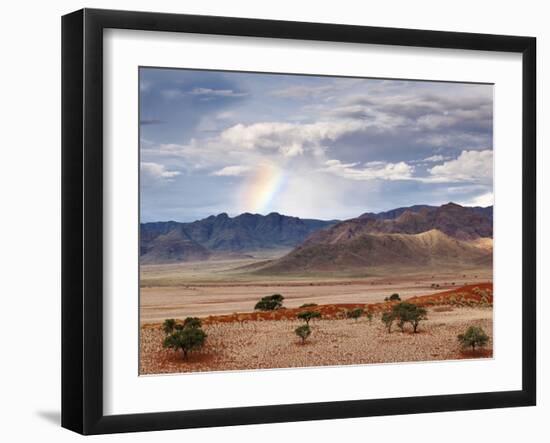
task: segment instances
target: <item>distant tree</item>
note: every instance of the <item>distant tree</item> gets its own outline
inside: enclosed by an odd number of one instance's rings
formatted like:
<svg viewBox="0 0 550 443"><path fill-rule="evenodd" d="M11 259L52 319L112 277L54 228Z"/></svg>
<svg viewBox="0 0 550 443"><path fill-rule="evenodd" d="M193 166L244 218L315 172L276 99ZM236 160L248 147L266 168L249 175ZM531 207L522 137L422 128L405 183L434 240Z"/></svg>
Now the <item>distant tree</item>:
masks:
<svg viewBox="0 0 550 443"><path fill-rule="evenodd" d="M306 339L311 335L311 329L308 324L297 327L295 330L295 334L302 340L302 344L304 344Z"/></svg>
<svg viewBox="0 0 550 443"><path fill-rule="evenodd" d="M346 314L347 317L355 320L356 321L363 315L364 311L364 309L362 308L354 308L356 309L348 310Z"/></svg>
<svg viewBox="0 0 550 443"><path fill-rule="evenodd" d="M183 352L184 359L186 359L189 352L200 348L204 345L207 335L201 328L195 327L186 327L182 329L174 331L164 339L163 346L166 348L171 348L175 350L182 350Z"/></svg>
<svg viewBox="0 0 550 443"><path fill-rule="evenodd" d="M373 312L369 310L367 310L366 313L367 318L370 324L372 322L373 316Z"/></svg>
<svg viewBox="0 0 550 443"><path fill-rule="evenodd" d="M401 301L401 299L398 293L394 293L388 297L386 297L385 296L384 301L391 301L389 302L397 301Z"/></svg>
<svg viewBox="0 0 550 443"><path fill-rule="evenodd" d="M316 318L320 318L321 317L321 313L317 311L311 311L307 310L309 311L304 311L297 314L297 318L306 322L306 325L309 325L309 321Z"/></svg>
<svg viewBox="0 0 550 443"><path fill-rule="evenodd" d="M391 328L395 319L394 313L391 311L387 311L382 314L381 319L385 326L389 334L390 332L391 334Z"/></svg>
<svg viewBox="0 0 550 443"><path fill-rule="evenodd" d="M175 328L176 324L176 320L174 319L167 319L163 322L163 326L162 327L165 334L169 334L173 332Z"/></svg>
<svg viewBox="0 0 550 443"><path fill-rule="evenodd" d="M302 305L299 307L302 308L314 307L319 306L315 303L306 303Z"/></svg>
<svg viewBox="0 0 550 443"><path fill-rule="evenodd" d="M284 297L279 294L272 294L274 295L262 297L256 304L254 309L257 310L268 311L275 310L281 308L283 303Z"/></svg>
<svg viewBox="0 0 550 443"><path fill-rule="evenodd" d="M482 347L486 345L489 341L489 337L481 327L470 326L464 334L459 334L457 338L463 347L471 347L473 352L475 352L476 347Z"/></svg>

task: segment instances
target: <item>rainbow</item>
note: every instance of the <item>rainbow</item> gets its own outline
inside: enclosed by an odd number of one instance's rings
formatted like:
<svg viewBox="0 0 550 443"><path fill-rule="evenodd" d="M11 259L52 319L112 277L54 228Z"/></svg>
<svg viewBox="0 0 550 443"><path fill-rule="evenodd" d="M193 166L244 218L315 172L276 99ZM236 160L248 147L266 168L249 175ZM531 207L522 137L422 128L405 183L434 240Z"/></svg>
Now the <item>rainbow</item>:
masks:
<svg viewBox="0 0 550 443"><path fill-rule="evenodd" d="M271 164L261 164L256 167L254 171L249 177L244 184L241 197L241 207L246 211L254 213L262 213L264 214L274 209L271 206L276 196L279 194L285 183L285 172L276 166Z"/></svg>

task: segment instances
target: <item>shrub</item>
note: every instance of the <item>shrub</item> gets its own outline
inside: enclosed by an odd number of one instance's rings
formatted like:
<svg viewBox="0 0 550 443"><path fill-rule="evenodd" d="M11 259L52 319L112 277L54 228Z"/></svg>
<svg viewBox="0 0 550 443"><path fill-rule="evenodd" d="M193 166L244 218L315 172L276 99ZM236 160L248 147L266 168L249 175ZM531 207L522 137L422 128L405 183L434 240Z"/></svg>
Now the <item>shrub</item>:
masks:
<svg viewBox="0 0 550 443"><path fill-rule="evenodd" d="M396 301L400 301L401 299L399 295L400 294L394 293L391 296L387 297L384 298L384 301L388 302Z"/></svg>
<svg viewBox="0 0 550 443"><path fill-rule="evenodd" d="M463 347L471 347L474 353L476 347L482 347L486 345L489 341L489 337L481 327L471 326L467 330L464 334L459 334L457 338Z"/></svg>
<svg viewBox="0 0 550 443"><path fill-rule="evenodd" d="M173 332L164 339L163 346L166 348L171 348L177 351L177 350L181 349L183 352L184 359L186 359L189 352L202 347L206 339L207 335L200 327L185 327L181 329Z"/></svg>
<svg viewBox="0 0 550 443"><path fill-rule="evenodd" d="M297 314L297 318L306 322L306 325L309 325L309 321L315 318L319 318L321 317L321 313L317 311L304 311Z"/></svg>
<svg viewBox="0 0 550 443"><path fill-rule="evenodd" d="M371 311L367 310L366 313L367 318L370 324L371 321L372 322L373 317L373 313Z"/></svg>
<svg viewBox="0 0 550 443"><path fill-rule="evenodd" d="M347 318L349 318L353 319L357 321L363 314L364 313L364 309L360 308L354 308L356 309L349 310L346 314Z"/></svg>
<svg viewBox="0 0 550 443"><path fill-rule="evenodd" d="M201 328L202 324L201 320L199 318L195 317L188 317L184 320L183 325L186 328Z"/></svg>
<svg viewBox="0 0 550 443"><path fill-rule="evenodd" d="M390 332L391 334L391 328L395 319L393 312L389 311L382 313L381 319L385 326L389 334Z"/></svg>
<svg viewBox="0 0 550 443"><path fill-rule="evenodd" d="M163 322L163 326L162 327L165 334L169 334L173 332L175 328L176 324L176 320L174 319L167 319Z"/></svg>
<svg viewBox="0 0 550 443"><path fill-rule="evenodd" d="M306 308L319 306L315 303L306 303L302 305L301 304L300 308Z"/></svg>
<svg viewBox="0 0 550 443"><path fill-rule="evenodd" d="M297 327L295 330L295 334L302 340L302 344L304 344L306 339L311 335L311 329L308 324Z"/></svg>
<svg viewBox="0 0 550 443"><path fill-rule="evenodd" d="M282 295L278 294L272 294L274 295L262 297L260 301L257 302L254 309L257 310L268 311L275 310L281 308L284 298Z"/></svg>

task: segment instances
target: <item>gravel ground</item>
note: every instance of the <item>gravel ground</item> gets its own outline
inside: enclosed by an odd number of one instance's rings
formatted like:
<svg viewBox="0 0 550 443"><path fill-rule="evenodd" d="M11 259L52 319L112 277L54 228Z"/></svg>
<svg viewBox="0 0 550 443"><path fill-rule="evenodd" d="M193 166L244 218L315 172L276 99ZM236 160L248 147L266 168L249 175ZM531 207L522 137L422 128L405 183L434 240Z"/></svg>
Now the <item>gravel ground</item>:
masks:
<svg viewBox="0 0 550 443"><path fill-rule="evenodd" d="M161 348L164 335L159 326L141 326L140 373L147 374L299 367L439 360L492 357L492 309L487 307L428 308L428 320L421 323L418 334L413 334L409 325L406 326L406 333L402 333L394 326L392 333L388 334L378 315L370 322L365 318L355 320L317 320L311 322L312 334L303 346L293 330L303 323L297 320L271 320L207 324L204 329L208 336L204 349L190 354L187 360L183 360L182 353ZM473 325L481 326L491 338L490 342L486 349L474 354L462 351L457 340L457 335Z"/></svg>

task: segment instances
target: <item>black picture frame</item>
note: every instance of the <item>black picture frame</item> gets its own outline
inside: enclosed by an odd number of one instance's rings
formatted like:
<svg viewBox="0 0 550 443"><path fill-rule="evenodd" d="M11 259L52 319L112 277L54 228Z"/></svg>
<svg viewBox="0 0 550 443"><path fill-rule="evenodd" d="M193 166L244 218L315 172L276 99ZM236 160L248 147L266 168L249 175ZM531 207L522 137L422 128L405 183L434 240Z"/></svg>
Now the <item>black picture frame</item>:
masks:
<svg viewBox="0 0 550 443"><path fill-rule="evenodd" d="M85 9L63 16L62 21L62 426L82 434L96 434L311 420L526 406L536 405L536 38L526 37L402 29L205 16ZM118 415L103 415L103 301L102 294L103 274L103 181L103 31L108 28L307 40L509 52L522 54L523 79L522 116L523 195L522 260L522 389L514 391L477 393L314 403Z"/></svg>

